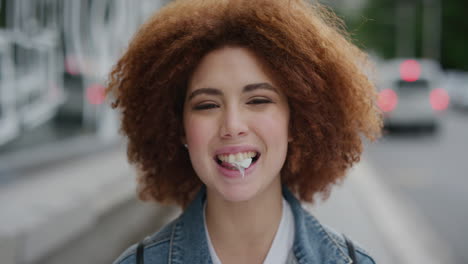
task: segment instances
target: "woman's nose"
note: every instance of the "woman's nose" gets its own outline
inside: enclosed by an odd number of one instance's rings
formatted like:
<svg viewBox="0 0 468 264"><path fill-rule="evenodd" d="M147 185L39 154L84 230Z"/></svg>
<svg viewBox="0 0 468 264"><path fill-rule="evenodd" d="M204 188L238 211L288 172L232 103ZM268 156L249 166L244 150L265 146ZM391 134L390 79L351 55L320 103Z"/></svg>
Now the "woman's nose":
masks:
<svg viewBox="0 0 468 264"><path fill-rule="evenodd" d="M237 109L229 109L224 112L222 123L221 121L220 134L221 138L227 139L240 137L244 136L248 134L248 127L246 121L246 117Z"/></svg>

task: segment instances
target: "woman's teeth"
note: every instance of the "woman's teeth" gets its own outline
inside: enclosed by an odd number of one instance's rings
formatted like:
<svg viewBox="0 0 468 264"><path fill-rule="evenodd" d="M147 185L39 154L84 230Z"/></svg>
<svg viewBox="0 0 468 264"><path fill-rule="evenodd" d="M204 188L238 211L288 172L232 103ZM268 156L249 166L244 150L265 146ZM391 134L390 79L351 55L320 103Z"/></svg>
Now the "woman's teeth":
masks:
<svg viewBox="0 0 468 264"><path fill-rule="evenodd" d="M246 152L244 153L240 153L224 155L217 155L217 158L222 161L225 162L234 163L238 163L243 161L247 159L251 159L255 157L256 156L256 152Z"/></svg>

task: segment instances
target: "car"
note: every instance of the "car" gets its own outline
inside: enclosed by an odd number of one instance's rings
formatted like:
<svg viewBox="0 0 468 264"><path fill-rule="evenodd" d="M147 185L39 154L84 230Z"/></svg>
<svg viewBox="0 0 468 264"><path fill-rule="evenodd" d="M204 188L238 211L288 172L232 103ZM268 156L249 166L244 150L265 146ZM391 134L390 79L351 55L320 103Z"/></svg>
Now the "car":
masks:
<svg viewBox="0 0 468 264"><path fill-rule="evenodd" d="M451 107L458 110L464 111L468 111L468 72L452 70L446 73L445 84L451 99Z"/></svg>
<svg viewBox="0 0 468 264"><path fill-rule="evenodd" d="M384 128L390 131L402 128L411 128L425 130L432 132L436 131L439 125L439 113L448 107L449 99L448 93L441 87L444 75L439 63L433 60L425 59L403 58L397 58L380 63L377 70L378 74L377 81L377 86L379 91L378 104L384 115Z"/></svg>

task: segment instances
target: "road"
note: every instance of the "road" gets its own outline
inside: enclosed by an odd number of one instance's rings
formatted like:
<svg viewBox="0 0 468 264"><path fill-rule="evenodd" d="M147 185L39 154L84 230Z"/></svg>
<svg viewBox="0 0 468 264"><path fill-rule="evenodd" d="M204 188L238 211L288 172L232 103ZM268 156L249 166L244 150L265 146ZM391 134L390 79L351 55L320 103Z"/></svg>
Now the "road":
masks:
<svg viewBox="0 0 468 264"><path fill-rule="evenodd" d="M448 110L442 117L440 130L435 135L422 134L405 132L405 133L386 135L376 143L366 144L364 156L372 165L383 182L387 183L391 190L418 209L420 214L427 219L428 224L432 227L441 242L446 244L454 255L453 259L458 263L468 263L468 214L468 113L464 114Z"/></svg>

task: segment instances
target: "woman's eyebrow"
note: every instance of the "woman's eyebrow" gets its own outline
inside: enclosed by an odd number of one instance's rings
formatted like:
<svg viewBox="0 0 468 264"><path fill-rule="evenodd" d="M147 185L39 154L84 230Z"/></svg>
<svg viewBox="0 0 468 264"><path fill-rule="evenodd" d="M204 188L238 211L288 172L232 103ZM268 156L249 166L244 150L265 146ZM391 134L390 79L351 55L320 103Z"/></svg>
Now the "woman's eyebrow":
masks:
<svg viewBox="0 0 468 264"><path fill-rule="evenodd" d="M222 91L219 90L214 88L201 88L194 91L188 96L188 100L190 100L194 97L198 95L204 94L213 95L221 96L223 94Z"/></svg>
<svg viewBox="0 0 468 264"><path fill-rule="evenodd" d="M243 89L243 92L250 92L259 89L263 89L270 90L274 92L279 94L278 90L272 85L269 83L263 82L265 83L258 83L246 85Z"/></svg>
<svg viewBox="0 0 468 264"><path fill-rule="evenodd" d="M243 91L243 93L250 92L255 91L253 90L263 89L270 90L274 92L279 94L278 90L270 84L268 83L253 83L255 84L251 84L244 86ZM201 88L194 91L188 96L188 100L190 100L196 96L199 95L203 94L221 96L224 94L221 90L214 88Z"/></svg>

